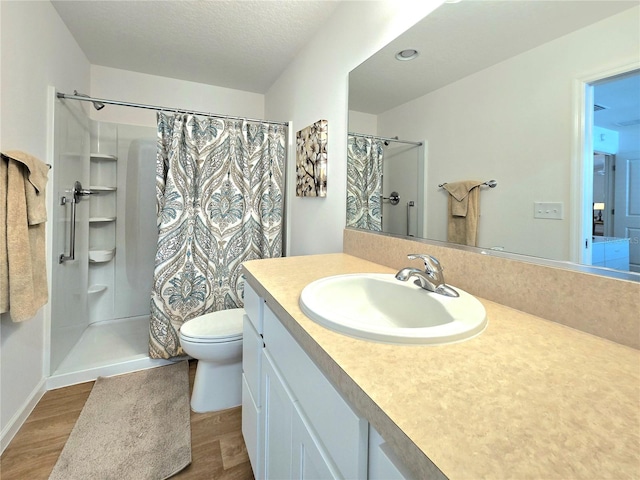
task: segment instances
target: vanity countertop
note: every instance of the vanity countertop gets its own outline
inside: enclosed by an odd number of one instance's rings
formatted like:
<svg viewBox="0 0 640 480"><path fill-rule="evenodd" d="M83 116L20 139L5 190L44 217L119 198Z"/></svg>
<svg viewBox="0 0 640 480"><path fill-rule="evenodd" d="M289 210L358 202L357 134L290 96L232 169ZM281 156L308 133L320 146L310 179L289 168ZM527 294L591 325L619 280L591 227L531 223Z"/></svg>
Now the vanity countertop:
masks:
<svg viewBox="0 0 640 480"><path fill-rule="evenodd" d="M364 341L333 332L317 324L302 313L298 304L300 293L309 282L331 275L368 272L395 273L392 269L345 254L330 254L251 261L243 264L247 279L326 375L362 416L366 417L392 447L394 452L418 478L442 478L438 469L451 480L484 478L549 479L640 478L640 351L599 338L481 298L489 320L487 328L479 337L460 343L440 346L399 346Z"/></svg>
<svg viewBox="0 0 640 480"><path fill-rule="evenodd" d="M611 237L599 236L596 236L592 237L592 243L596 244L597 243L606 243L615 242L628 243L630 242L630 238Z"/></svg>

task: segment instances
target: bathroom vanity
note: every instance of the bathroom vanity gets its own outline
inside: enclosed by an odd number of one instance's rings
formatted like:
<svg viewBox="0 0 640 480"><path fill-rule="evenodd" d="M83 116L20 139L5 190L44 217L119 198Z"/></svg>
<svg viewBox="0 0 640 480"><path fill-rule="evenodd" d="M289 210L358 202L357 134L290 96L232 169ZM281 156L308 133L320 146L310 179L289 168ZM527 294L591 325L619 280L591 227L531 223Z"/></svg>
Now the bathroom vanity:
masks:
<svg viewBox="0 0 640 480"><path fill-rule="evenodd" d="M390 345L353 338L324 328L305 316L299 308L300 291L318 278L349 273L396 273L391 269L344 253L252 261L243 264L246 279L243 366L243 433L256 478L418 478L422 479L513 478L631 478L639 476L640 380L639 351L480 298L490 320L485 331L473 339L449 345Z"/></svg>
<svg viewBox="0 0 640 480"><path fill-rule="evenodd" d="M300 472L301 478L366 478L366 454L368 427L366 420L356 414L292 337L271 309L249 286L245 285L245 298L248 308L243 332L246 346L243 364L243 411L252 411L250 415L243 415L243 434L252 439L247 445L256 478L284 479L298 477L292 472Z"/></svg>
<svg viewBox="0 0 640 480"><path fill-rule="evenodd" d="M606 267L624 271L628 271L630 262L629 255L629 250L630 238L602 237L594 236L592 246L592 265Z"/></svg>

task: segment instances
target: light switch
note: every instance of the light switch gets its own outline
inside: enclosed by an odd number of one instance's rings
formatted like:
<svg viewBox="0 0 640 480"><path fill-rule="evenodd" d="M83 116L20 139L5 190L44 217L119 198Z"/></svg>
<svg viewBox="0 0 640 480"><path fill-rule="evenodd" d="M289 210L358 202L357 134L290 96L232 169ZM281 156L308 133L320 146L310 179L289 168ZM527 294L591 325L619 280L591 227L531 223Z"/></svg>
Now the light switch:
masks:
<svg viewBox="0 0 640 480"><path fill-rule="evenodd" d="M534 202L534 218L545 219L563 219L563 202Z"/></svg>

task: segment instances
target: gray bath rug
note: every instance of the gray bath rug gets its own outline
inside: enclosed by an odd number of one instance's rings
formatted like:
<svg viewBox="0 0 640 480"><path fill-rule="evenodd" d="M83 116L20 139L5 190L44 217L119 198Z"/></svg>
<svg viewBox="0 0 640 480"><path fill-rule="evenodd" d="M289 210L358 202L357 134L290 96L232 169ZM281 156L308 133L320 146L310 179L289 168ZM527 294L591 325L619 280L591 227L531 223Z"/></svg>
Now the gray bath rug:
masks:
<svg viewBox="0 0 640 480"><path fill-rule="evenodd" d="M50 480L124 479L141 480L162 480L174 475L191 463L191 442L188 362L184 361L172 365L154 368L120 376L98 378L61 454L50 476Z"/></svg>

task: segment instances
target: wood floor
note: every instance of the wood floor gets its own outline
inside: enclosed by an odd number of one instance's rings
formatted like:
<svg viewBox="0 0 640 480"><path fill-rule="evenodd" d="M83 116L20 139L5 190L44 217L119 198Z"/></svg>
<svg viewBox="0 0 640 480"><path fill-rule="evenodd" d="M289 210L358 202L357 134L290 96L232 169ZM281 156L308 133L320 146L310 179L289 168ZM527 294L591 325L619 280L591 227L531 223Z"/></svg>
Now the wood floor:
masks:
<svg viewBox="0 0 640 480"><path fill-rule="evenodd" d="M93 381L81 384L50 391L45 394L0 458L0 480L47 480L84 405L93 386ZM182 480L253 480L253 476L241 431L241 409L239 407L219 412L199 414L191 411L192 464L172 478ZM192 388L197 363L193 360L190 364L190 383Z"/></svg>

